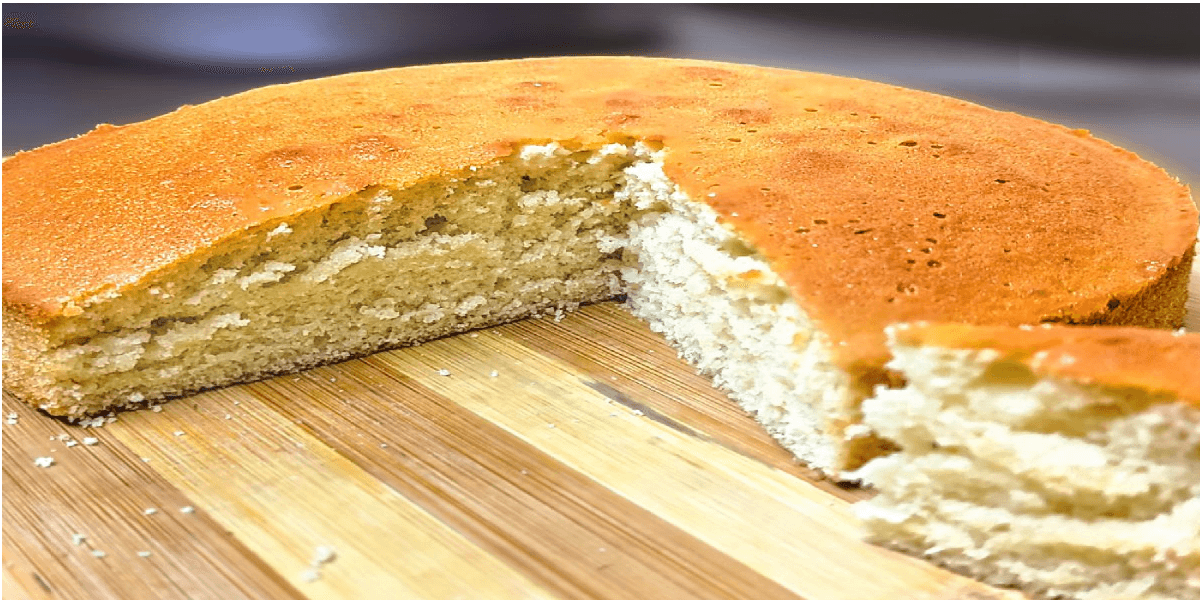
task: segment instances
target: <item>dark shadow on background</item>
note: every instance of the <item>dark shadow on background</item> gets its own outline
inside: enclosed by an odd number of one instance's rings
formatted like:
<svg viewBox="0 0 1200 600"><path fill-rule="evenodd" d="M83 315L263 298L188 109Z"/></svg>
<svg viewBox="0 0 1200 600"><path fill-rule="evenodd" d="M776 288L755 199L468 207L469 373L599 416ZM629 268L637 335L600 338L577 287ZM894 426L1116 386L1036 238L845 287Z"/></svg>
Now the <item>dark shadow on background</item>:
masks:
<svg viewBox="0 0 1200 600"><path fill-rule="evenodd" d="M1144 56L1178 60L1200 58L1200 6L1193 4L1052 4L836 4L787 5L773 4L722 5L723 10L751 13L810 23L898 34L950 35L981 42L1016 42L1081 52Z"/></svg>

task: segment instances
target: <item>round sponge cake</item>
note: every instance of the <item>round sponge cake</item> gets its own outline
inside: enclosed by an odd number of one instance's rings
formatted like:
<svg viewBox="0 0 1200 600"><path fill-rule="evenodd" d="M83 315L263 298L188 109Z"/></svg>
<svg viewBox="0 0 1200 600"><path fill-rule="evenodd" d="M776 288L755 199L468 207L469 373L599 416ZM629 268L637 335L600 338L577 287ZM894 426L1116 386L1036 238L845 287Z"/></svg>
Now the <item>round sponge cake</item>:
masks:
<svg viewBox="0 0 1200 600"><path fill-rule="evenodd" d="M584 145L621 137L655 140L667 148L666 173L693 198L706 202L767 257L804 305L843 341L875 345L885 323L929 317L967 321L1091 321L1141 294L1175 268L1195 241L1196 213L1187 188L1138 156L1078 131L944 97L881 84L809 73L696 61L626 58L564 58L394 69L262 88L122 128L106 125L78 138L17 155L4 164L5 303L40 321L135 284L171 263L271 218L309 210L381 181L400 186L493 160L527 141L571 140ZM1164 305L1159 325L1175 325L1179 318Z"/></svg>
<svg viewBox="0 0 1200 600"><path fill-rule="evenodd" d="M785 295L803 312L858 399L889 378L884 330L892 322L925 320L1014 325L1049 321L1179 327L1198 216L1187 188L1150 163L1087 133L929 93L826 75L701 61L610 57L542 59L413 67L355 74L257 89L127 126L104 125L85 135L14 156L4 164L4 295L7 386L49 411L75 415L196 388L142 390L102 402L83 399L84 391L49 399L72 377L47 375L49 355L103 333L144 326L148 332L105 342L107 350L158 336L167 317L147 307L159 285L193 276L202 265L239 248L284 239L266 234L340 209L372 190L397 190L405 217L431 231L446 189L470 180L475 170L513 160L531 146L578 154L618 145L653 152L679 206L712 216L732 257L759 260L739 276L777 278ZM336 359L400 343L394 336L378 342L362 339L321 357L297 358L207 381L208 386ZM276 262L243 283L242 289L282 279L293 265ZM208 329L228 333L251 317L229 311ZM853 407L829 429L839 431L855 419ZM606 288L577 299L594 300L620 291Z"/></svg>

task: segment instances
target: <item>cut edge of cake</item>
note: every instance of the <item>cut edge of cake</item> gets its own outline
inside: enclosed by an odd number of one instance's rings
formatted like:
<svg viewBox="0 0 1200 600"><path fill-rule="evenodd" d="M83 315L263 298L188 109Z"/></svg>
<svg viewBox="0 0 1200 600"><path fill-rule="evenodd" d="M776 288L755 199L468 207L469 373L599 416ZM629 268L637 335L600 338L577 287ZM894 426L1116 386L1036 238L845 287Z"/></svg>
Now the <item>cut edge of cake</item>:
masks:
<svg viewBox="0 0 1200 600"><path fill-rule="evenodd" d="M852 474L878 490L878 496L854 506L871 541L921 557L989 584L1016 587L1041 597L1104 600L1135 597L1155 600L1200 598L1200 381L1193 370L1200 362L1200 335L1111 327L1004 328L938 324L889 327L893 367L906 377L907 387L881 390L863 403L865 423L902 450L873 460Z"/></svg>

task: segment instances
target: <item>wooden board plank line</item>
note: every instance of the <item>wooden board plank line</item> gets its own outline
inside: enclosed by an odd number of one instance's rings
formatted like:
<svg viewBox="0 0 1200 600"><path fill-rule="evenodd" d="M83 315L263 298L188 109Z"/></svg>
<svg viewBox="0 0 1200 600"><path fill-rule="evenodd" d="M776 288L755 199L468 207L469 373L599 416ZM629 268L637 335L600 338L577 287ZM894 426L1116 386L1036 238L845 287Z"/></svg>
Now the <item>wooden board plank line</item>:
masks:
<svg viewBox="0 0 1200 600"><path fill-rule="evenodd" d="M3 450L5 574L30 597L49 598L129 597L134 598L298 598L302 597L254 554L231 538L201 511L188 516L174 510L189 503L185 495L165 481L105 429L80 429L43 416L5 393L3 412L18 414L18 424L5 426ZM45 470L33 465L34 456L52 456L56 463ZM159 506L161 513L152 517L142 514L146 507ZM82 437L96 437L100 443L92 447L81 444ZM55 437L69 435L78 445L69 447ZM87 536L78 546L71 542L75 532ZM138 557L136 551L152 551L150 558ZM91 555L92 549L106 552L102 559Z"/></svg>
<svg viewBox="0 0 1200 600"><path fill-rule="evenodd" d="M254 388L278 411L305 424L316 436L482 546L520 568L563 597L633 597L651 592L658 597L717 598L796 598L789 592L583 477L446 398L437 395L371 356L350 368L319 370ZM317 401L300 403L291 401L297 394ZM404 451L405 459L397 461L390 453Z"/></svg>
<svg viewBox="0 0 1200 600"><path fill-rule="evenodd" d="M202 394L195 409L181 404L167 405L161 413L134 413L108 428L127 445L151 459L151 465L264 559L272 568L311 599L398 597L447 598L481 596L501 598L548 598L542 589L469 542L341 456L238 386ZM315 549L324 544L336 548L337 560L321 568L319 578L311 582L306 574Z"/></svg>

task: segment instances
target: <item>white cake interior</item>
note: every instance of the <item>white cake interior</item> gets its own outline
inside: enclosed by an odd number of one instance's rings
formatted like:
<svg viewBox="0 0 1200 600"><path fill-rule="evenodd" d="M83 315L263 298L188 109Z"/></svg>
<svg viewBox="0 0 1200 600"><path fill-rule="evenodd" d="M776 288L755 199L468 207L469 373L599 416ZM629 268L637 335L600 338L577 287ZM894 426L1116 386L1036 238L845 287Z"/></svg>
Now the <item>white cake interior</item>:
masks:
<svg viewBox="0 0 1200 600"><path fill-rule="evenodd" d="M1084 384L1036 375L1020 363L999 360L995 351L898 346L891 366L903 372L910 383L905 389L883 390L863 404L865 423L904 448L901 452L871 461L855 474L881 491L876 498L855 506L874 541L916 554L993 584L1017 586L1043 596L1095 600L1139 598L1154 600L1200 598L1200 412L1165 394Z"/></svg>

